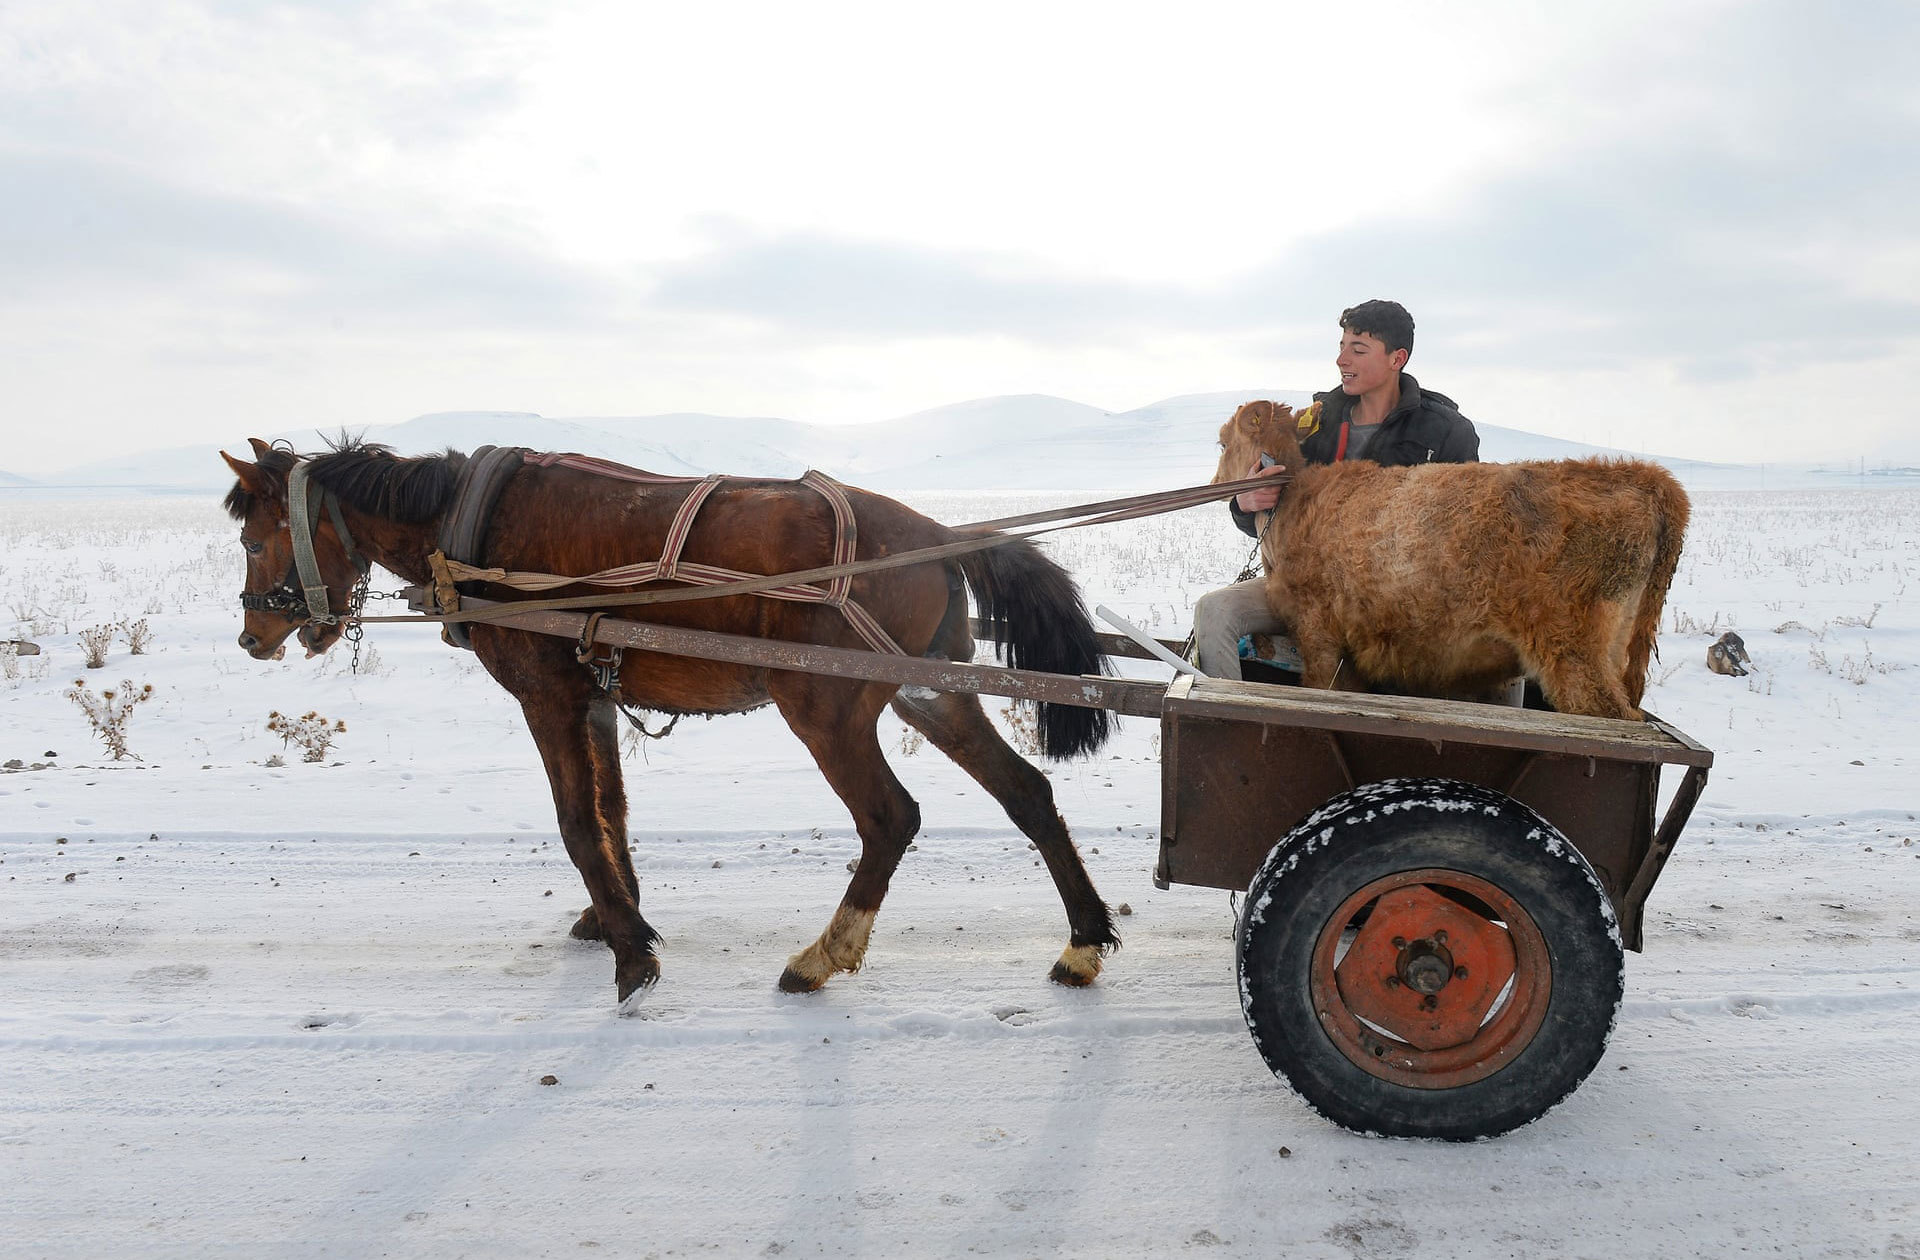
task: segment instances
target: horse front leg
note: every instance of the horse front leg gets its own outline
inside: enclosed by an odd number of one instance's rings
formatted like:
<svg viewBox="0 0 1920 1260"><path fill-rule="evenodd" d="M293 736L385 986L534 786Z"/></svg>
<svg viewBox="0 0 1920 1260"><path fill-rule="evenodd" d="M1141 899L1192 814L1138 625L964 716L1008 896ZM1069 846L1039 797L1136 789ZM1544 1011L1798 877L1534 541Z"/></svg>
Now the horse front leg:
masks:
<svg viewBox="0 0 1920 1260"><path fill-rule="evenodd" d="M659 966L654 950L660 936L639 913L624 828L625 798L620 782L617 742L609 737L611 706L593 691L583 671L568 660L566 669L553 672L518 697L548 775L561 836L591 899L592 924L614 953L617 994L621 1001L658 980ZM606 816L617 808L617 821Z"/></svg>
<svg viewBox="0 0 1920 1260"><path fill-rule="evenodd" d="M607 697L597 697L589 704L588 733L595 771L594 776L597 811L608 833L624 882L637 903L638 887L626 828L628 808L620 757L618 709ZM576 939L597 941L604 939L597 910L591 903L581 913L569 933Z"/></svg>

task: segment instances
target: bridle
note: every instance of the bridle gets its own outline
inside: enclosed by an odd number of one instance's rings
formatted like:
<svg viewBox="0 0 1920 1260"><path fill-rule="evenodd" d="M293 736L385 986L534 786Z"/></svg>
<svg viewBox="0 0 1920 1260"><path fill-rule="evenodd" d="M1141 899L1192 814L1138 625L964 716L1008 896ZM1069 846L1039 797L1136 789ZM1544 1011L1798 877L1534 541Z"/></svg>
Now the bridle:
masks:
<svg viewBox="0 0 1920 1260"><path fill-rule="evenodd" d="M308 465L303 461L294 465L288 476L288 520L293 556L286 575L277 586L263 593L241 593L242 609L280 614L296 622L326 625L355 619L364 600L371 562L357 551L336 496L321 486L316 494L310 493ZM328 592L314 552L314 535L324 508L358 576L348 598L348 607L335 614L331 609Z"/></svg>

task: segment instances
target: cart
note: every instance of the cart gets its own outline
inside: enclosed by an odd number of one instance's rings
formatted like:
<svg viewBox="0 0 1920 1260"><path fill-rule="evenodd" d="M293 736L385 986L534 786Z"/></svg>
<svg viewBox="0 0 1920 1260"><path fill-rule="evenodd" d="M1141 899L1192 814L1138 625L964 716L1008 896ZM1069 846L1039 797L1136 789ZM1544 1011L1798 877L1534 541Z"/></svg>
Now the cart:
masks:
<svg viewBox="0 0 1920 1260"><path fill-rule="evenodd" d="M1495 1136L1535 1119L1578 1087L1603 1054L1623 992L1623 950L1642 948L1644 903L1705 784L1713 753L1658 718L1629 722L1490 705L1181 677L1173 682L1057 674L730 635L563 611L518 611L470 596L459 607L504 625L636 650L1102 709L1161 721L1162 823L1155 881L1246 891L1235 939L1242 1006L1256 1044L1271 1069L1328 1119L1359 1132L1461 1139ZM1656 828L1660 768L1669 764L1685 772ZM1151 659L1125 637L1099 636L1108 655ZM431 612L431 594L415 591L415 608Z"/></svg>
<svg viewBox="0 0 1920 1260"><path fill-rule="evenodd" d="M1642 949L1644 904L1705 784L1713 753L1655 717L1639 723L1487 705L1182 678L1167 689L1162 709L1163 822L1156 881L1247 890L1235 937L1242 1009L1264 1061L1314 1108L1346 1128L1392 1135L1466 1139L1496 1135L1533 1120L1571 1093L1601 1059L1623 992L1623 948ZM1685 768L1677 790L1656 828L1655 811L1662 765Z"/></svg>

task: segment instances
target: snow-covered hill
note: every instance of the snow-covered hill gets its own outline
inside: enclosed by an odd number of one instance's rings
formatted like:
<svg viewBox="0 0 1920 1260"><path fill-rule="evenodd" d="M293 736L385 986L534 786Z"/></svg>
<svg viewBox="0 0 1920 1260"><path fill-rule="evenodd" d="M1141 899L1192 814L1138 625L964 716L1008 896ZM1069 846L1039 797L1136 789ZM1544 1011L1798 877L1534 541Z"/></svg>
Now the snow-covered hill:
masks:
<svg viewBox="0 0 1920 1260"><path fill-rule="evenodd" d="M1309 391L1258 388L1174 397L1121 413L1047 395L1014 395L966 401L871 424L837 426L810 424L769 417L730 417L690 413L635 417L552 418L528 412L468 411L427 414L402 423L367 427L365 437L409 453L501 443L582 452L670 474L715 472L792 477L812 466L884 492L1066 489L1142 490L1202 482L1213 473L1216 429L1240 402L1268 397L1299 406L1311 400ZM48 485L216 489L227 477L209 445L133 453L64 470L45 480ZM1491 460L1562 458L1624 452L1481 423L1482 457ZM1758 484L1759 469L1660 458L1692 485ZM308 451L320 448L325 435L304 429L263 435ZM237 433L226 445L237 450L246 435Z"/></svg>

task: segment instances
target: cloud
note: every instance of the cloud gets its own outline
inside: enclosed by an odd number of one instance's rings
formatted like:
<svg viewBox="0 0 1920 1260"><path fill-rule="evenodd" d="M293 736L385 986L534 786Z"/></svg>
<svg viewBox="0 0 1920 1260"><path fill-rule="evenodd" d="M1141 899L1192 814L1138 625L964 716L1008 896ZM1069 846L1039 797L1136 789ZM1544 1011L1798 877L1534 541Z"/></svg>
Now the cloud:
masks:
<svg viewBox="0 0 1920 1260"><path fill-rule="evenodd" d="M1452 356L1472 361L1522 360L1534 368L1625 368L1654 359L1692 380L1739 380L1784 362L1851 362L1905 353L1920 329L1915 286L1887 283L1889 260L1920 258L1920 90L1920 9L1898 4L1850 6L1818 14L1786 3L1703 9L1630 46L1550 65L1507 105L1539 113L1540 149L1445 201L1414 184L1357 212L1345 226L1294 242L1217 286L1142 285L1053 273L1016 258L811 235L724 241L708 254L663 272L653 299L664 306L762 320L797 336L909 337L1003 335L1065 345L1168 333L1324 330L1341 307L1368 296L1398 296L1432 330L1445 329ZM1312 180L1307 195L1340 198L1344 181L1336 173ZM1194 231L1204 230L1204 207L1195 205Z"/></svg>
<svg viewBox="0 0 1920 1260"><path fill-rule="evenodd" d="M618 284L511 242L448 230L441 225L351 220L285 201L227 195L171 183L130 168L83 158L0 151L0 185L16 191L0 202L0 265L10 278L0 306L148 301L185 307L217 305L229 315L243 311L265 327L347 312L357 323L388 326L430 321L440 326L492 328L563 327L604 321L617 297Z"/></svg>
<svg viewBox="0 0 1920 1260"><path fill-rule="evenodd" d="M742 241L659 271L652 301L669 309L740 316L814 336L896 338L985 335L1021 337L1044 341L1081 340L1152 323L1157 317L1198 318L1192 297L1164 287L1054 276L1027 260L796 233L770 239Z"/></svg>

